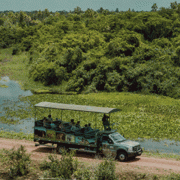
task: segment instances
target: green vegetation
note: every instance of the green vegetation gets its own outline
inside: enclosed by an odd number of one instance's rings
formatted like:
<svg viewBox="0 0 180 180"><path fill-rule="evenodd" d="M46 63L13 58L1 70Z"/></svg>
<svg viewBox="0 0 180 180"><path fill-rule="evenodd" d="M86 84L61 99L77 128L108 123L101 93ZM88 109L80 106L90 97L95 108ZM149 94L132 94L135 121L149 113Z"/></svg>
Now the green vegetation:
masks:
<svg viewBox="0 0 180 180"><path fill-rule="evenodd" d="M4 138L17 139L24 139L32 141L34 140L34 135L32 134L26 134L22 132L17 133L13 131L9 132L1 130L0 133L0 138Z"/></svg>
<svg viewBox="0 0 180 180"><path fill-rule="evenodd" d="M154 151L143 151L143 155L150 157L155 157L169 159L176 159L178 162L180 159L180 155L168 153L161 153Z"/></svg>
<svg viewBox="0 0 180 180"><path fill-rule="evenodd" d="M118 180L118 178L115 172L116 168L115 166L115 162L111 159L112 160L108 159L109 160L105 159L104 161L100 163L100 164L95 172L96 175L98 180L110 179L114 180Z"/></svg>
<svg viewBox="0 0 180 180"><path fill-rule="evenodd" d="M26 154L26 149L25 151L24 146L21 145L16 151L14 148L9 151L8 150L4 150L7 157L7 160L5 164L9 166L9 172L8 172L10 177L13 178L17 176L22 176L28 174L29 170L29 166L31 161L30 159L30 155Z"/></svg>
<svg viewBox="0 0 180 180"><path fill-rule="evenodd" d="M67 104L74 104L96 106L120 108L122 111L112 114L111 117L110 124L115 123L112 129L117 129L119 133L124 135L127 138L133 139L142 138L152 138L156 140L163 139L173 139L178 141L180 139L179 132L179 127L180 123L179 119L180 111L179 107L180 101L172 98L154 95L144 95L128 93L120 93L117 92L113 93L97 93L89 94L69 95L47 94L36 94L32 96L27 97L23 97L22 100L30 102L31 105L34 105L39 102L43 101L52 102L59 102ZM92 127L96 127L103 130L102 121L102 114L97 114L85 112L67 111L63 110L62 115L64 121L70 121L71 117L76 121L80 120L82 126L91 121ZM46 109L41 108L37 108L36 115L37 113L37 119L41 119L45 116L47 117L49 113ZM61 110L52 110L51 113L54 120L56 117L61 118ZM26 114L34 114L33 106L30 106L29 109L31 112Z"/></svg>
<svg viewBox="0 0 180 180"><path fill-rule="evenodd" d="M22 86L26 89L34 89L34 93L42 90L59 93L68 92L86 93L102 91L112 92L117 91L139 92L145 94L153 93L175 98L179 98L179 94L180 86L179 82L180 78L180 67L179 59L180 55L179 38L179 28L180 20L179 14L180 4L174 1L169 8L159 8L154 4L151 12L136 12L131 10L124 12L104 10L102 7L97 11L90 9L82 11L80 7L75 8L73 12L69 12L63 11L54 13L47 10L32 12L4 12L0 13L0 45L1 49L0 60L2 64L10 60L5 66L1 67L1 75L9 71L12 76L22 81ZM5 49L10 47L8 55L4 55Z"/></svg>
<svg viewBox="0 0 180 180"><path fill-rule="evenodd" d="M44 173L44 178L56 178L69 179L71 178L73 173L77 170L78 165L78 161L73 159L74 153L75 152L72 152L68 153L64 151L62 154L61 159L60 161L57 157L58 156L53 155L49 155L48 159L49 157L50 162L45 161L40 165L40 169L43 170L49 170Z"/></svg>
<svg viewBox="0 0 180 180"><path fill-rule="evenodd" d="M0 179L17 179L21 180L26 179L51 178L60 178L60 179L64 178L73 179L73 178L87 180L97 180L106 179L104 180L111 179L113 180L118 179L130 179L135 180L142 179L147 180L164 179L162 180L171 179L179 179L180 177L178 174L173 174L166 176L134 172L130 170L128 172L119 169L116 172L116 165L115 167L116 162L109 157L102 160L102 162L98 162L94 165L87 162L86 163L80 162L76 159L73 158L74 152L67 153L65 150L60 158L58 155L49 155L48 160L44 160L40 162L39 161L31 160L30 155L26 153L24 146L20 146L17 150L13 148L14 149L8 150L0 150Z"/></svg>
<svg viewBox="0 0 180 180"><path fill-rule="evenodd" d="M0 88L7 88L8 86L0 83Z"/></svg>
<svg viewBox="0 0 180 180"><path fill-rule="evenodd" d="M155 140L165 139L180 140L179 132L180 122L179 118L180 112L180 101L172 98L168 97L153 95L144 95L129 93L122 93L115 92L113 93L98 93L86 94L70 95L48 94L35 94L31 96L25 97L21 97L21 100L25 102L26 106L21 106L17 108L5 108L4 113L10 116L14 116L21 119L26 118L34 118L34 114L35 114L33 106L37 103L42 101L63 103L68 104L74 104L95 106L106 107L112 107L121 109L122 111L112 114L110 121L111 124L115 123L112 129L117 129L119 133L123 135L127 138L133 139L142 138L152 138ZM64 110L63 111L57 110L52 110L51 113L53 118L61 118L61 112L62 114L63 121L70 121L71 117L76 121L81 120L81 127L91 121L92 127L96 128L103 129L102 122L102 114L98 114L85 112L80 112ZM45 109L41 108L37 108L36 115L37 119L41 119L45 116L47 117L50 113Z"/></svg>
<svg viewBox="0 0 180 180"><path fill-rule="evenodd" d="M180 113L180 104L179 100L174 100L180 97L180 20L180 4L173 2L170 8L158 8L155 3L152 7L152 12L136 12L132 11L122 12L105 10L101 8L97 11L89 9L83 12L80 7L75 8L73 12L69 12L63 11L54 13L47 10L34 12L0 12L0 77L7 75L13 80L18 80L19 84L25 89L33 90L34 95L30 97L22 97L21 100L27 103L26 106L13 104L11 106L4 108L5 116L1 117L1 122L15 124L21 119L32 118L34 113L33 105L41 101L45 101L118 108L122 111L111 116L111 124L115 123L113 128L116 129L127 138L133 139L142 138L152 138L156 140L163 139L173 139L179 141L180 121L179 117ZM82 126L90 121L93 127L102 128L102 114L95 115L88 113L82 113L63 111L63 120L67 121L73 117L75 121L80 120ZM13 166L6 165L12 170L9 176L24 175L30 170L22 164L26 162L25 158L23 162L18 160L14 162ZM7 132L0 130L0 137L33 140L33 134L28 134L11 132ZM128 177L131 179L161 179L157 176L151 177L145 174L122 173L121 177ZM91 171L85 167L81 170L71 171L69 175L73 173L75 177L83 179L89 179ZM47 162L47 168L51 169L42 176L60 176L60 170L55 168L55 166L49 167ZM45 116L48 116L49 112L42 109L38 109L37 119L41 119ZM157 153L147 152L144 154L149 155L180 159L173 155L164 155ZM52 110L52 116L61 118L61 113L56 110ZM178 179L180 175L172 175L163 179ZM101 169L108 166L109 161L106 161L100 165ZM54 165L60 166L62 164L52 157ZM14 158L15 153L14 149L9 157ZM0 158L8 158L5 156L0 153ZM114 172L114 165L109 168ZM17 152L25 152L23 148ZM115 177L113 173L108 175L111 176ZM0 88L5 87L1 85Z"/></svg>

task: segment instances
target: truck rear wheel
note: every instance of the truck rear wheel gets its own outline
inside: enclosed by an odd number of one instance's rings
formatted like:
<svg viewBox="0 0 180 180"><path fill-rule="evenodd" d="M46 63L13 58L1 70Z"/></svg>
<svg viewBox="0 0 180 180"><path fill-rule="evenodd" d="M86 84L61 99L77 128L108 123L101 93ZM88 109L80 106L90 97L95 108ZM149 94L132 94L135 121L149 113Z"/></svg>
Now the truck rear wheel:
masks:
<svg viewBox="0 0 180 180"><path fill-rule="evenodd" d="M119 151L117 157L120 162L123 162L127 160L127 153L122 151L120 153Z"/></svg>
<svg viewBox="0 0 180 180"><path fill-rule="evenodd" d="M65 151L66 151L66 147L61 145L57 145L57 151L60 155L61 154Z"/></svg>

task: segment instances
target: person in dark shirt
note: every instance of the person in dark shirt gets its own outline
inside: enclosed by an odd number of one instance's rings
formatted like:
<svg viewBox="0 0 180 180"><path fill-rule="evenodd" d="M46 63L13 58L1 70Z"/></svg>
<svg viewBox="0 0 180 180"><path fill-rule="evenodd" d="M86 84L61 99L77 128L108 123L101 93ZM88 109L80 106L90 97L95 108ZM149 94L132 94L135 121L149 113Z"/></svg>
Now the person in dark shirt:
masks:
<svg viewBox="0 0 180 180"><path fill-rule="evenodd" d="M48 115L48 120L49 122L53 122L53 120L51 116L52 115Z"/></svg>
<svg viewBox="0 0 180 180"><path fill-rule="evenodd" d="M104 114L103 118L102 118L104 129L105 130L109 130L110 129L110 125L108 119L110 117Z"/></svg>
<svg viewBox="0 0 180 180"><path fill-rule="evenodd" d="M89 123L87 127L88 132L89 131L92 131L93 130L91 126L91 123Z"/></svg>
<svg viewBox="0 0 180 180"><path fill-rule="evenodd" d="M69 124L72 126L76 125L75 124L74 119L71 119L71 122Z"/></svg>
<svg viewBox="0 0 180 180"><path fill-rule="evenodd" d="M43 122L43 126L46 127L47 118L45 117L44 116Z"/></svg>
<svg viewBox="0 0 180 180"><path fill-rule="evenodd" d="M81 130L81 132L86 133L88 130L87 124L85 124L85 128L84 126Z"/></svg>
<svg viewBox="0 0 180 180"><path fill-rule="evenodd" d="M80 129L81 128L80 123L80 122L79 120L76 124L76 127Z"/></svg>

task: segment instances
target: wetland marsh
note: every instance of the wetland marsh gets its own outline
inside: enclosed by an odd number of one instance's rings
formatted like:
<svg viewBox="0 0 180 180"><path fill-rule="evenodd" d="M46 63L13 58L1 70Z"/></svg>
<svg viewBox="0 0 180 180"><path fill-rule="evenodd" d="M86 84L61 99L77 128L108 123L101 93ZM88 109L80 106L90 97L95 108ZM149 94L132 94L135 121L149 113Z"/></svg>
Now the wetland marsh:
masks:
<svg viewBox="0 0 180 180"><path fill-rule="evenodd" d="M31 91L26 91L22 90L17 82L11 80L7 77L3 77L0 82L9 87L0 87L1 96L0 97L1 113L0 118L1 120L0 125L1 133L7 131L19 132L33 134L34 118L34 110L33 105L39 102L44 101L73 104L108 107L115 107L120 109L122 111L112 114L110 123L116 123L112 128L116 129L128 139L131 139L141 141L142 147L146 150L158 152L171 153L180 154L179 130L180 126L180 118L179 120L180 110L179 105L180 101L167 97L152 95L144 95L128 93L99 93L85 94L71 95L49 94L32 94ZM86 123L91 122L92 126L103 130L102 121L102 114L85 113L69 111L64 111L52 110L51 113L54 118L61 118L61 112L64 121L73 118L81 121L81 126L84 126ZM49 111L39 108L37 111L37 119L41 119L49 114Z"/></svg>

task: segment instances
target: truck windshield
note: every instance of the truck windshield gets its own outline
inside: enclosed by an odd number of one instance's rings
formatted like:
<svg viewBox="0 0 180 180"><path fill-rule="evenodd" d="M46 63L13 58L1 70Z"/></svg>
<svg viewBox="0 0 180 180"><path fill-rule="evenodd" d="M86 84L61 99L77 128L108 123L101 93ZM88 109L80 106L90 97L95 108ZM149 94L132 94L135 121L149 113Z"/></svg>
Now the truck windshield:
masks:
<svg viewBox="0 0 180 180"><path fill-rule="evenodd" d="M111 134L110 136L117 144L117 142L121 142L126 140L123 136L116 132L116 133Z"/></svg>

